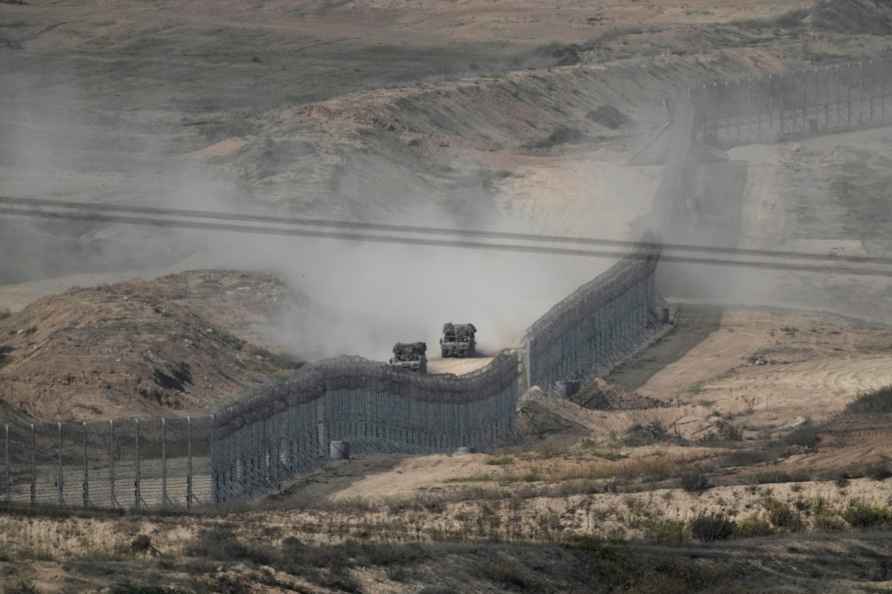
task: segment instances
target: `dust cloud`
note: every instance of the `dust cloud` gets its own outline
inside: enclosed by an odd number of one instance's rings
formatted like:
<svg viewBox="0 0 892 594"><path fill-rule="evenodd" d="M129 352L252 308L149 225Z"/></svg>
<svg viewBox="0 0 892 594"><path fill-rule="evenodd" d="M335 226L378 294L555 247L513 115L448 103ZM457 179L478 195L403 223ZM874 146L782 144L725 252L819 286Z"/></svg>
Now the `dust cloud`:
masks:
<svg viewBox="0 0 892 594"><path fill-rule="evenodd" d="M517 344L525 328L555 303L611 265L611 260L467 249L255 235L110 224L3 217L0 247L7 256L0 263L0 282L9 283L60 277L58 291L66 288L64 276L81 273L115 273L114 281L194 268L231 268L276 272L298 294L307 296L308 307L286 309L269 331L274 341L309 359L352 353L379 360L387 358L394 342L423 340L434 357L441 327L447 321L476 324L481 351L492 353ZM6 103L10 106L2 120L3 132L0 195L45 198L97 203L110 202L154 207L281 215L284 211L267 206L260 192L243 187L235 174L183 157L171 135L149 133L124 112L88 109L77 87L59 85L36 96L27 88ZM393 195L390 201L380 198L367 204L348 204L368 222L489 230L563 233L565 229L532 224L529 213L509 215L498 207L481 184L438 191L436 200L399 176L402 172L382 159L374 182L377 196ZM618 235L613 220L589 232L591 236ZM362 192L349 196L332 196L332 202L357 202ZM564 220L573 220L572 212L564 210Z"/></svg>

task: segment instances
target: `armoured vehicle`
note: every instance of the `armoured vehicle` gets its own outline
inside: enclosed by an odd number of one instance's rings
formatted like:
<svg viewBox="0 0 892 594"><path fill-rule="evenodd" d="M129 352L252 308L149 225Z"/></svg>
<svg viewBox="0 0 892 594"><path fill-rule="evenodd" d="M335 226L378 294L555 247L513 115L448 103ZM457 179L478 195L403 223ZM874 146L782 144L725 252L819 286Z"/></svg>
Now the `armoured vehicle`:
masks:
<svg viewBox="0 0 892 594"><path fill-rule="evenodd" d="M389 361L389 365L397 368L426 373L427 368L426 349L426 344L422 342L414 343L397 343L393 348L393 356Z"/></svg>
<svg viewBox="0 0 892 594"><path fill-rule="evenodd" d="M444 358L451 357L467 357L473 355L476 349L475 335L476 329L473 324L460 324L446 323L443 327L443 335L440 341L441 356Z"/></svg>

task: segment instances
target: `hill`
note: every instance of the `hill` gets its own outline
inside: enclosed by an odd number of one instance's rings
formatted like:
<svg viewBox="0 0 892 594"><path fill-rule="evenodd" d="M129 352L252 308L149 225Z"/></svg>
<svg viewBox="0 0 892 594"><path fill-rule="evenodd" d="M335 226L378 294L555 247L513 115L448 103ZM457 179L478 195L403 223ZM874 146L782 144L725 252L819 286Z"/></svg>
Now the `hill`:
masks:
<svg viewBox="0 0 892 594"><path fill-rule="evenodd" d="M152 281L134 281L89 288L74 288L58 295L42 298L0 321L0 400L33 417L46 420L87 420L122 416L199 413L242 395L244 391L299 365L295 360L249 342L246 338L260 340L264 319L271 320L276 307L294 296L272 275L223 271L194 271L168 276Z"/></svg>

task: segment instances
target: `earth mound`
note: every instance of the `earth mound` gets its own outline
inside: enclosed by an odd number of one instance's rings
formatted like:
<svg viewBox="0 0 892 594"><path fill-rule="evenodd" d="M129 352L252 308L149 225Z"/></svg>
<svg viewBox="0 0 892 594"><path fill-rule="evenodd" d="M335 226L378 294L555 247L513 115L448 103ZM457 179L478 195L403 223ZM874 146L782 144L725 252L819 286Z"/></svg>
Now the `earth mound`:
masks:
<svg viewBox="0 0 892 594"><path fill-rule="evenodd" d="M631 410L670 407L671 403L644 396L626 389L619 385L612 384L601 378L595 378L589 386L584 386L580 391L570 397L573 402L585 408L596 410Z"/></svg>
<svg viewBox="0 0 892 594"><path fill-rule="evenodd" d="M888 0L820 0L812 11L812 20L815 28L844 33L856 33L880 35L887 35L892 33L892 3Z"/></svg>
<svg viewBox="0 0 892 594"><path fill-rule="evenodd" d="M0 400L29 416L43 420L91 420L136 415L170 415L202 413L215 406L236 399L246 391L301 365L290 357L256 346L236 334L250 335L253 321L260 319L270 291L282 298L283 285L268 275L221 271L198 271L173 275L152 281L135 281L90 288L74 288L64 293L39 299L22 310L0 321ZM241 303L242 316L229 315Z"/></svg>

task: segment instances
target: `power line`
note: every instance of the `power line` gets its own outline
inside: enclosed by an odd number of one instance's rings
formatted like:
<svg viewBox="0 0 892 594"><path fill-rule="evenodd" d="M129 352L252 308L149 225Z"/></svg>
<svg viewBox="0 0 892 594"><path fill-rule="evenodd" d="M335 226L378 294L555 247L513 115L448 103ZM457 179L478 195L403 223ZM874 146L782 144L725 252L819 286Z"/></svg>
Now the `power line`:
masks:
<svg viewBox="0 0 892 594"><path fill-rule="evenodd" d="M23 206L40 206L105 213L109 211L117 211L125 213L183 217L249 223L266 223L367 231L373 231L483 238L548 243L567 243L637 249L647 247L647 243L625 240L558 235L546 235L523 233L377 223L311 218L196 210L133 206L115 203L98 204L34 198L20 198L0 196L0 203ZM836 263L892 265L892 258L877 256L829 255L795 251L750 249L731 247L673 243L661 243L662 249L667 251L700 252L745 256L795 259Z"/></svg>
<svg viewBox="0 0 892 594"><path fill-rule="evenodd" d="M53 212L0 207L0 214L22 217L140 225L167 228L228 232L287 237L307 237L365 242L498 251L538 254L606 258L614 259L623 256L645 259L651 256L647 250L589 250L573 248L480 242L463 240L432 239L327 231L265 227L239 224L186 221L96 213ZM661 261L704 265L745 267L749 268L869 276L892 277L892 270L803 264L790 262L741 260L661 254ZM629 243L634 246L647 248L648 244Z"/></svg>

